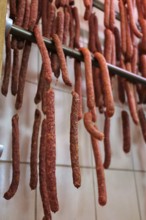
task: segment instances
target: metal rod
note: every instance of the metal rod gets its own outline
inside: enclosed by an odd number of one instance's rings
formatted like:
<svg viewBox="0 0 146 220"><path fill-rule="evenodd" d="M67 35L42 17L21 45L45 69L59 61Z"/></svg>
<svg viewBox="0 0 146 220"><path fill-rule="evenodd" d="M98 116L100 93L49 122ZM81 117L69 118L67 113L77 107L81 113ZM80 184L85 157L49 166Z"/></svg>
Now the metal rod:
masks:
<svg viewBox="0 0 146 220"><path fill-rule="evenodd" d="M144 78L138 75L136 75L132 73L117 67L107 63L108 68L110 72L116 75L118 75L127 79L135 83L140 83L146 85L146 78ZM13 35L20 38L36 43L35 37L34 37L33 33L27 31L15 25L12 25L10 32ZM77 50L75 49L71 49L63 45L62 47L65 54L66 55L72 58L75 58L80 61L84 61L83 55ZM56 52L54 44L51 40L49 40L46 38L44 38L44 41L48 50L53 51L51 52ZM98 67L98 63L92 56L92 63L93 65Z"/></svg>
<svg viewBox="0 0 146 220"><path fill-rule="evenodd" d="M94 7L102 11L104 11L104 4L98 0L94 0L93 3L93 7ZM116 19L119 20L120 20L120 14L117 12L115 12Z"/></svg>

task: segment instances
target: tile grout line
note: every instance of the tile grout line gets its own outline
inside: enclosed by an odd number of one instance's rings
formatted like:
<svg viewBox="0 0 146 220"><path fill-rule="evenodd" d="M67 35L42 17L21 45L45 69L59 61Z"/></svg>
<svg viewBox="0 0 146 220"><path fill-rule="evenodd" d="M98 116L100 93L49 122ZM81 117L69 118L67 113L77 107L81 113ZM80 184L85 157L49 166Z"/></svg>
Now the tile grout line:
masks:
<svg viewBox="0 0 146 220"><path fill-rule="evenodd" d="M37 188L35 191L35 205L34 214L35 220L37 220Z"/></svg>
<svg viewBox="0 0 146 220"><path fill-rule="evenodd" d="M139 199L138 188L136 178L136 173L137 172L133 171L134 180L135 186L135 188L137 200L138 209L140 220L142 220L142 218L140 208L140 203ZM132 165L134 169L134 164L133 153L132 155Z"/></svg>
<svg viewBox="0 0 146 220"><path fill-rule="evenodd" d="M146 170L137 170L131 169L117 168L110 168L106 170L109 171L107 170L111 171L115 171L128 172L144 173L146 173ZM63 164L56 164L56 167L60 167L71 168L71 165ZM93 169L94 171L95 167L96 166L89 166L81 165L80 167L84 169ZM0 163L12 163L12 160L0 160ZM25 165L30 165L30 162L21 161L20 164ZM37 164L39 164L38 162Z"/></svg>

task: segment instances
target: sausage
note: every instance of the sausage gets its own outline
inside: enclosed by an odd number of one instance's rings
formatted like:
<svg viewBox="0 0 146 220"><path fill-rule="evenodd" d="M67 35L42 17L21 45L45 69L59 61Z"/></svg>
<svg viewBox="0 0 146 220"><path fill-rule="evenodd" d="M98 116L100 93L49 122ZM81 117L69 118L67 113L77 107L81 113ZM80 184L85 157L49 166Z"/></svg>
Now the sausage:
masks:
<svg viewBox="0 0 146 220"><path fill-rule="evenodd" d="M32 190L36 189L38 180L37 171L37 159L38 145L38 141L39 129L41 121L41 112L37 109L36 108L35 114L33 128L33 130L31 142L31 148L30 165L30 184L29 182L30 187Z"/></svg>
<svg viewBox="0 0 146 220"><path fill-rule="evenodd" d="M126 46L127 46L126 41L126 16L124 7L123 0L119 0L119 8L121 20L120 24L121 28L121 47L123 54L125 54L127 49Z"/></svg>
<svg viewBox="0 0 146 220"><path fill-rule="evenodd" d="M46 37L49 38L51 37L51 31L53 27L53 23L55 18L55 14L56 10L54 5L52 3L48 3L48 7L47 22L47 33Z"/></svg>
<svg viewBox="0 0 146 220"><path fill-rule="evenodd" d="M92 121L95 122L97 121L97 117L96 108L95 106L94 108L90 110L90 111L92 115Z"/></svg>
<svg viewBox="0 0 146 220"><path fill-rule="evenodd" d="M146 120L144 111L142 107L142 106L138 109L138 113L140 124L141 129L144 141L146 142Z"/></svg>
<svg viewBox="0 0 146 220"><path fill-rule="evenodd" d="M129 83L131 82L125 81L125 90L127 95L127 99L131 115L133 120L136 125L139 123L138 115L137 111L136 98L135 100L134 89L133 84ZM131 65L130 63L126 63L126 69L131 72Z"/></svg>
<svg viewBox="0 0 146 220"><path fill-rule="evenodd" d="M126 22L126 45L127 51L126 49L125 57L127 62L130 61L133 55L133 45L131 36L130 27L128 19L128 15L126 11L126 10L125 8Z"/></svg>
<svg viewBox="0 0 146 220"><path fill-rule="evenodd" d="M110 19L110 0L105 0L104 3L104 25L108 30L110 25L110 23L109 25Z"/></svg>
<svg viewBox="0 0 146 220"><path fill-rule="evenodd" d="M99 30L98 25L98 19L95 13L94 16L94 28L95 26L94 30L95 40L96 48L97 52L103 53L102 52L102 48L98 33L98 28Z"/></svg>
<svg viewBox="0 0 146 220"><path fill-rule="evenodd" d="M131 0L127 0L128 11L130 24L132 30L135 35L139 38L143 37L142 36L142 33L137 29L134 19L134 14L133 10L132 1Z"/></svg>
<svg viewBox="0 0 146 220"><path fill-rule="evenodd" d="M73 17L75 22L75 31L74 46L75 48L79 48L80 46L80 22L78 8L77 7L73 7L72 10Z"/></svg>
<svg viewBox="0 0 146 220"><path fill-rule="evenodd" d="M22 27L24 18L25 10L26 2L25 0L21 0L18 2L17 17L16 15L14 24L20 27ZM13 35L11 45L12 49L17 49L17 40Z"/></svg>
<svg viewBox="0 0 146 220"><path fill-rule="evenodd" d="M88 23L89 23L89 35L88 46L89 50L93 53L96 52L97 48L96 48L95 33L94 17L94 16L93 12L90 16Z"/></svg>
<svg viewBox="0 0 146 220"><path fill-rule="evenodd" d="M19 51L18 49L14 49L13 52L13 65L12 72L11 87L11 91L12 95L16 96L15 95L17 94L18 88L18 82L19 74L18 76L19 72Z"/></svg>
<svg viewBox="0 0 146 220"><path fill-rule="evenodd" d="M105 115L104 128L104 151L105 153L104 164L103 164L105 169L108 169L110 165L111 161L111 151L110 136L110 118Z"/></svg>
<svg viewBox="0 0 146 220"><path fill-rule="evenodd" d="M11 66L11 46L10 35L9 35L5 38L6 50L6 57L5 62L4 75L2 83L1 91L4 96L7 96L9 83L10 76Z"/></svg>
<svg viewBox="0 0 146 220"><path fill-rule="evenodd" d="M106 188L105 177L104 170L101 157L100 150L99 148L97 139L95 139L92 135L91 138L92 145L95 161L96 167L96 171L98 186L98 200L100 205L103 206L107 203L107 195Z"/></svg>
<svg viewBox="0 0 146 220"><path fill-rule="evenodd" d="M46 139L48 146L46 149L46 167L47 183L48 193L49 191L50 205L51 211L55 212L58 211L59 207L57 195L56 175L56 143L55 124L55 96L54 91L53 89L49 89L45 94L46 108L46 128L47 130Z"/></svg>
<svg viewBox="0 0 146 220"><path fill-rule="evenodd" d="M109 23L109 27L111 31L112 29L112 33L114 31L115 23L115 7L114 3L115 1L114 0L110 0L110 10Z"/></svg>
<svg viewBox="0 0 146 220"><path fill-rule="evenodd" d="M72 12L71 7L68 7L68 11L70 14L70 18L69 33L69 47L72 48L74 47L74 43L75 33L75 28L74 23L73 16Z"/></svg>
<svg viewBox="0 0 146 220"><path fill-rule="evenodd" d="M53 36L53 38L52 36L56 49L59 60L60 66L62 73L62 77L65 84L69 86L72 86L72 84L69 78L67 67L64 53L63 52L62 46L61 42L59 38L55 33Z"/></svg>
<svg viewBox="0 0 146 220"><path fill-rule="evenodd" d="M94 91L95 95L95 99L96 105L99 109L99 112L102 113L104 112L104 106L103 95L101 78L100 69L93 66L92 68L93 76Z"/></svg>
<svg viewBox="0 0 146 220"><path fill-rule="evenodd" d="M70 118L70 153L72 169L73 181L75 187L78 188L81 186L81 177L79 161L79 154L78 137L78 113L79 105L80 99L79 101L79 96L76 92L72 92L72 104Z"/></svg>
<svg viewBox="0 0 146 220"><path fill-rule="evenodd" d="M18 1L14 0L10 0L9 2L10 8L10 18L14 21L15 21L16 13L16 2Z"/></svg>
<svg viewBox="0 0 146 220"><path fill-rule="evenodd" d="M41 134L40 142L39 159L39 175L40 189L40 193L42 201L44 212L46 218L51 219L51 214L49 200L49 196L47 186L46 169L46 150L47 146L46 139L47 130L46 125L46 119L44 119L42 123Z"/></svg>
<svg viewBox="0 0 146 220"><path fill-rule="evenodd" d="M98 61L101 72L102 87L103 87L104 100L106 108L106 113L108 117L112 117L114 113L115 110L113 97L112 92L110 81L109 73L108 70L106 62L102 54L101 54L97 52L94 55L95 59Z"/></svg>
<svg viewBox="0 0 146 220"><path fill-rule="evenodd" d="M43 64L40 72L39 80L37 88L37 90L34 100L35 104L38 104L42 99L44 87L45 86L44 73Z"/></svg>
<svg viewBox="0 0 146 220"><path fill-rule="evenodd" d="M63 40L63 44L66 45L67 45L69 33L70 18L70 14L65 8L64 15L64 27Z"/></svg>
<svg viewBox="0 0 146 220"><path fill-rule="evenodd" d="M92 10L93 0L84 0L85 9L84 18L85 20L89 20L90 14L91 16Z"/></svg>
<svg viewBox="0 0 146 220"><path fill-rule="evenodd" d="M44 76L47 83L50 84L52 80L52 73L51 62L49 57L48 52L47 50L41 34L38 26L36 25L34 28L34 33L36 40L38 46L42 57L42 59L44 70Z"/></svg>
<svg viewBox="0 0 146 220"><path fill-rule="evenodd" d="M116 53L116 58L117 62L120 62L121 56L121 45L120 32L118 28L116 27L114 27L114 32L113 32L115 37L115 41Z"/></svg>
<svg viewBox="0 0 146 220"><path fill-rule="evenodd" d="M86 112L84 115L84 123L85 127L90 134L95 138L99 140L103 140L104 136L104 134L98 130L98 129L94 124L92 120L92 113L90 112Z"/></svg>
<svg viewBox="0 0 146 220"><path fill-rule="evenodd" d="M137 74L138 72L138 66L137 68L138 64L138 51L137 46L134 46L133 51L133 55L131 61L131 69L133 73Z"/></svg>
<svg viewBox="0 0 146 220"><path fill-rule="evenodd" d="M83 116L82 107L82 77L81 66L81 62L80 62L76 60L75 59L74 64L75 80L75 91L79 96L79 105L78 116L78 120L81 120Z"/></svg>
<svg viewBox="0 0 146 220"><path fill-rule="evenodd" d="M25 82L27 69L28 63L31 47L31 42L27 41L26 40L25 46L23 52L22 60L21 62L21 66L19 74L19 79L18 88L16 100L15 107L17 110L21 108L23 100L23 97Z"/></svg>
<svg viewBox="0 0 146 220"><path fill-rule="evenodd" d="M94 108L95 104L95 99L94 90L93 81L92 70L92 66L91 55L88 49L86 48L81 48L79 49L81 53L82 53L84 57L85 67L85 74L86 84L87 100L87 105L90 110Z"/></svg>
<svg viewBox="0 0 146 220"><path fill-rule="evenodd" d="M130 137L131 139L130 130L130 124L128 112L124 111L122 111L121 114L122 120L123 136L123 149L125 153L126 153L130 152L131 146L131 142Z"/></svg>
<svg viewBox="0 0 146 220"><path fill-rule="evenodd" d="M15 194L18 188L20 176L20 158L19 135L19 117L17 114L12 117L12 180L9 188L7 192L5 192L4 197L7 200L11 199Z"/></svg>
<svg viewBox="0 0 146 220"><path fill-rule="evenodd" d="M34 28L36 24L38 15L38 0L31 0L30 9L30 16L29 23L28 28L29 26L29 31L33 31Z"/></svg>
<svg viewBox="0 0 146 220"><path fill-rule="evenodd" d="M115 37L113 33L112 35L112 43L111 41L112 47L112 51L111 64L115 66L116 66L116 50L115 41ZM111 73L111 75L112 75L112 74Z"/></svg>
<svg viewBox="0 0 146 220"><path fill-rule="evenodd" d="M111 43L113 40L113 35L110 29L105 29L104 33L105 33L104 49L104 56L106 60L107 63L111 63L112 55L112 43Z"/></svg>
<svg viewBox="0 0 146 220"><path fill-rule="evenodd" d="M42 0L42 32L43 36L47 37L48 27L47 21L48 15L48 0Z"/></svg>

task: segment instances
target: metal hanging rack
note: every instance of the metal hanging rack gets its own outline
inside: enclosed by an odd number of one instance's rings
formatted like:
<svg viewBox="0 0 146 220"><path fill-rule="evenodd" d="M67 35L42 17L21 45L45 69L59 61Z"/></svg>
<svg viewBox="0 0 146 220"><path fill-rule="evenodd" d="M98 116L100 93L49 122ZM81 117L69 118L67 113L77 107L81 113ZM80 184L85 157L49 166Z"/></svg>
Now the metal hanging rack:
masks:
<svg viewBox="0 0 146 220"><path fill-rule="evenodd" d="M33 33L27 31L13 24L11 19L7 18L6 21L6 34L10 33L11 34L17 37L36 43L35 37L34 37ZM134 83L140 83L144 85L146 85L146 78L144 78L140 76L130 72L122 69L111 64L107 63L107 66L110 72L116 75L118 75L125 78ZM68 56L72 58L75 58L80 61L84 61L83 55L77 50L76 49L72 49L63 45L62 47L64 52L66 56ZM56 52L55 46L53 42L53 41L50 40L44 37L44 42L47 48L52 52ZM98 67L98 62L95 60L93 56L92 57L92 63L93 65ZM102 4L97 1L96 2L98 8L103 10L103 4Z"/></svg>

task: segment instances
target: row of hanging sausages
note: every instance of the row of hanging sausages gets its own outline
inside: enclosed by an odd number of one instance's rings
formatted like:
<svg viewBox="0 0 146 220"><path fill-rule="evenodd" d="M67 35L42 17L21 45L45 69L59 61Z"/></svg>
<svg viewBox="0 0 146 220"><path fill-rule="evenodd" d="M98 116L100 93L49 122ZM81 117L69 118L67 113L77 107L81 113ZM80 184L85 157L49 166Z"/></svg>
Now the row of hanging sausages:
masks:
<svg viewBox="0 0 146 220"><path fill-rule="evenodd" d="M27 0L16 1L10 0L10 16L15 24L25 29L33 32L42 58L42 64L36 94L34 100L35 104L42 103L42 111L36 109L34 117L34 121L31 144L30 167L30 189L35 190L38 182L37 155L39 151L39 175L40 191L44 213L44 219L51 219L51 211L56 213L59 209L59 204L57 194L56 167L56 144L55 121L55 93L51 86L53 75L58 79L61 73L63 81L66 86L73 87L68 71L66 58L63 52L62 43L71 48L78 48L84 57L86 90L88 112L84 113L82 109L82 73L81 62L75 59L74 61L75 83L72 93L72 102L70 118L70 156L72 169L73 183L76 188L81 187L81 174L79 160L79 151L78 122L83 118L85 127L90 136L95 160L98 188L99 205L105 205L107 201L106 185L105 180L104 169L110 167L111 158L110 131L111 117L114 115L115 109L112 84L114 76L109 73L106 62L107 62L138 74L138 55L140 56L141 72L145 77L146 63L145 47L146 43L144 7L140 6L140 1L136 0L136 4L138 11L138 19L141 26L142 33L138 30L134 17L134 13L135 1L125 0L119 0L119 9L121 17L121 34L115 24L115 17L114 0L105 0L104 5L104 21L105 31L104 52L100 43L99 34L98 19L92 8L93 3L92 0L83 0L85 8L84 19L88 21L89 31L88 49L80 46L80 22L78 9L75 5L74 0L38 0L31 0L31 3ZM16 98L15 108L18 110L22 107L28 63L31 49L31 42L8 35L6 38L6 60L1 91L3 95L7 96L11 69L11 49L13 49L13 59L11 79L11 92ZM145 115L142 106L137 111L137 105L135 87L129 81L118 78L118 93L120 102L125 103L127 95L127 100L132 118L135 124L140 123L145 141L146 137ZM16 192L19 184L20 172L19 131L18 114L12 117L12 142L13 172L12 181L8 190L3 196L7 199L12 198ZM130 129L129 114L124 109L121 113L123 132L123 149L127 154L130 150ZM100 113L105 115L104 131L99 131L96 110L97 106ZM48 51L44 43L42 36L52 39L55 46L56 52L52 52ZM144 86L137 86L137 90L140 103L145 102ZM102 161L99 144L104 139L104 149L105 155L104 162ZM92 67L92 56L98 61L99 67ZM23 50L21 66L19 64L20 50ZM38 25L41 18L42 24L42 34ZM39 133L41 128L40 147L38 151ZM141 38L138 48L135 37ZM44 116L43 123L41 121Z"/></svg>

